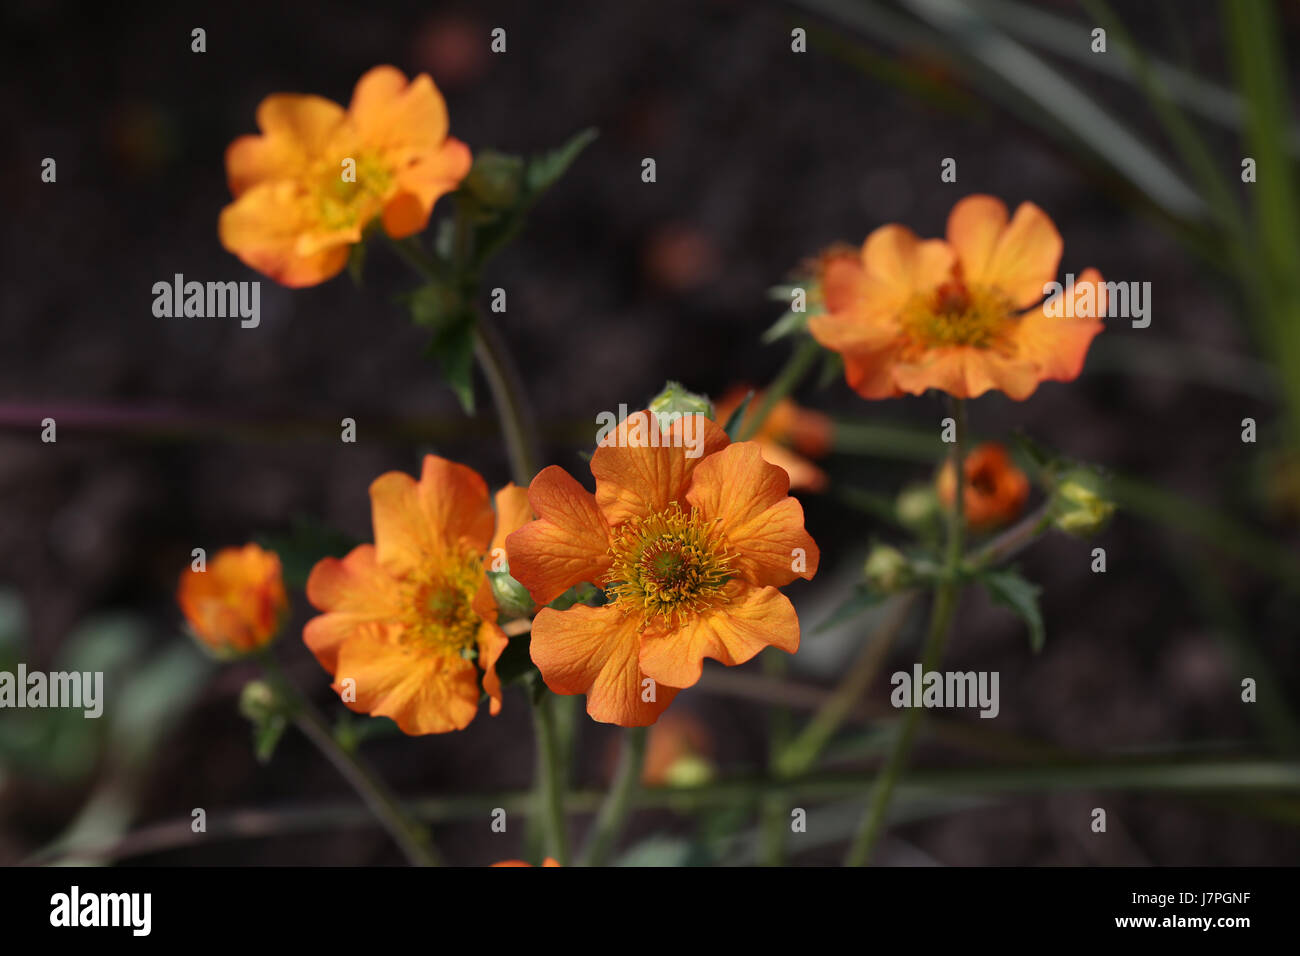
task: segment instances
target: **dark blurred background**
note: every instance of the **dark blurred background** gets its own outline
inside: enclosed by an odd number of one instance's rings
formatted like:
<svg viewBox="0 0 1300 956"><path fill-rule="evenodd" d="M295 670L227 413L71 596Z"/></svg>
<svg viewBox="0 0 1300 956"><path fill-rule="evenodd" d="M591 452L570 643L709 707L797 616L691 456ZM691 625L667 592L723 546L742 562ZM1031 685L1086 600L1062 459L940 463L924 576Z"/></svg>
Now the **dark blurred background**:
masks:
<svg viewBox="0 0 1300 956"><path fill-rule="evenodd" d="M0 624L9 657L44 669L95 660L110 674L103 722L0 712L0 862L17 863L63 835L107 846L134 828L247 811L355 802L324 760L291 731L269 765L258 766L235 701L251 669L205 665L184 638L172 592L192 552L285 533L305 518L368 539L368 482L390 468L415 473L426 450L467 462L497 487L509 477L490 411L468 419L439 379L397 298L417 282L382 243L370 250L361 289L346 276L296 292L262 281L262 326L246 331L235 320L154 318L153 282L260 279L219 246L216 215L229 200L222 155L270 92L314 92L346 104L357 77L378 63L431 74L448 100L452 133L475 148L537 153L592 125L601 135L535 209L521 238L492 262L486 283L509 292L501 327L520 362L549 460L579 472L598 411L642 403L670 377L715 396L737 382L767 383L790 352L759 337L783 309L766 292L817 250L895 220L937 236L954 201L975 191L1042 205L1065 237L1062 270L1153 284L1151 328L1112 321L1075 384L1046 384L1024 404L987 396L972 408L975 433L1000 437L1015 429L1158 490L1155 505L1123 511L1103 537L1108 573L1089 573L1089 544L1057 536L1040 542L1021 564L1045 589L1046 651L1031 656L1021 621L969 594L949 649L949 667L1000 670L1003 709L996 731L1079 757L1149 754L1294 762L1297 671L1295 568L1300 479L1285 440L1283 382L1237 284L1195 250L1196 194L1175 161L1153 165L1102 124L1090 138L1072 101L1047 110L1012 82L965 43L974 29L924 15L935 3L621 2L83 4L13 0L3 12L8 48L0 97L8 201L0 241ZM1045 772L1033 784L990 793L941 790L883 843L881 861L952 864L1284 864L1298 859L1296 789L1188 793L1147 786L1057 787ZM532 776L532 735L524 694L512 689L503 713L453 735L408 739L380 733L365 749L400 794L435 796L527 788ZM824 561L818 581L790 589L805 621L825 615L848 594L869 541L891 530L838 500L836 488L892 494L933 467L881 449L840 448L824 461L833 489L802 498ZM1064 0L1021 5L1043 23L991 2L970 8L1160 156L1173 151L1132 79L1086 61L1090 14ZM135 848L128 863L395 863L401 857L375 826L317 827L294 813L255 836ZM1228 95L1233 82L1216 3L1121 4L1138 46ZM702 728L720 774L757 772L765 755L764 715L775 693L756 660L749 685L701 686L672 705ZM836 417L932 433L944 412L933 396L865 404L839 380L821 390L809 379L796 397ZM802 690L828 689L869 628L870 616L824 636L807 636L787 681ZM494 836L483 813L435 828L448 859L475 866L523 853L522 827ZM695 817L646 812L629 829L649 861L681 861L704 825ZM1215 97L1193 87L1182 100L1240 197L1241 124L1214 117ZM342 710L298 636L310 608L295 590L295 620L277 650L286 667L331 715ZM793 863L835 863L853 800L826 809L820 841L790 844ZM578 784L602 787L614 734L583 719ZM998 766L1003 754L923 746L916 765L941 768ZM1300 18L1283 4L1283 48L1295 51ZM1241 677L1260 679L1261 703L1240 703ZM1110 832L1090 834L1088 811L1108 807ZM1239 441L1245 416L1259 420L1260 445ZM339 442L338 421L356 418L358 443ZM739 842L714 859L744 863L744 819ZM41 443L39 421L57 419L58 444ZM943 158L957 159L957 184L939 182ZM641 158L656 158L657 183L640 182ZM507 53L489 52L492 28L507 30ZM39 181L45 156L57 158L57 184ZM191 28L206 29L207 53L191 53ZM808 53L791 52L793 28L808 30ZM915 645L904 644L894 663L909 668Z"/></svg>

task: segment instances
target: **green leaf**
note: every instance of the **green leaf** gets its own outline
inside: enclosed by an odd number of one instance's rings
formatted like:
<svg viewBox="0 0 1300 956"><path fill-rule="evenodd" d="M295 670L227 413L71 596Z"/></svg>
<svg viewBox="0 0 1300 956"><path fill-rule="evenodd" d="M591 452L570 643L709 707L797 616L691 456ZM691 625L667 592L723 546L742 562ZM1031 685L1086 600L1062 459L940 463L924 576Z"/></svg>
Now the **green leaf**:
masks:
<svg viewBox="0 0 1300 956"><path fill-rule="evenodd" d="M605 592L588 582L583 582L570 588L547 606L556 610L567 610L578 604L596 607L603 606L606 602Z"/></svg>
<svg viewBox="0 0 1300 956"><path fill-rule="evenodd" d="M429 282L409 296L408 303L414 323L433 332L426 354L438 362L444 381L452 388L465 411L470 414L474 413L473 373L476 315L461 290L453 281Z"/></svg>
<svg viewBox="0 0 1300 956"><path fill-rule="evenodd" d="M806 312L787 311L771 326L762 334L761 341L765 344L770 344L786 337L805 331L808 323L808 316Z"/></svg>
<svg viewBox="0 0 1300 956"><path fill-rule="evenodd" d="M587 128L576 134L560 147L550 152L534 158L528 162L524 175L524 181L530 200L534 200L557 181L588 145L598 137L598 131L594 128Z"/></svg>
<svg viewBox="0 0 1300 956"><path fill-rule="evenodd" d="M1045 630L1038 603L1038 596L1042 589L1024 578L1015 570L1000 570L982 574L978 577L994 602L1010 609L1019 615L1028 625L1031 648L1035 654L1041 651L1045 643Z"/></svg>
<svg viewBox="0 0 1300 956"><path fill-rule="evenodd" d="M269 763L280 740L287 726L287 721L285 716L276 714L256 723L253 730L254 744L254 750L257 761L261 764Z"/></svg>
<svg viewBox="0 0 1300 956"><path fill-rule="evenodd" d="M749 406L755 395L754 391L750 390L745 397L729 417L723 429L730 439L734 441L739 433L744 418Z"/></svg>
<svg viewBox="0 0 1300 956"><path fill-rule="evenodd" d="M882 603L889 595L871 588L866 583L855 586L852 596L838 607L829 617L814 628L813 634L825 632L856 617L870 608Z"/></svg>

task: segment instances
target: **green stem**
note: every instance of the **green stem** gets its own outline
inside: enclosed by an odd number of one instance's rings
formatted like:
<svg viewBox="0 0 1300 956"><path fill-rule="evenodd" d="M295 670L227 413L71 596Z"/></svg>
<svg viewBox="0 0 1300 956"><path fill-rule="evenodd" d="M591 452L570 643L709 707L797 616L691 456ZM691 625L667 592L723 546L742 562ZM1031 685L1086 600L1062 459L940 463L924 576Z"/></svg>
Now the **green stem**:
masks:
<svg viewBox="0 0 1300 956"><path fill-rule="evenodd" d="M1052 526L1050 499L1038 509L967 557L965 563L968 570L975 571L1001 564L1033 543Z"/></svg>
<svg viewBox="0 0 1300 956"><path fill-rule="evenodd" d="M632 801L639 789L645 761L648 733L646 727L634 727L624 730L621 753L614 780L596 818L584 856L584 864L588 866L605 866L617 841Z"/></svg>
<svg viewBox="0 0 1300 956"><path fill-rule="evenodd" d="M534 704L535 731L537 740L536 801L538 815L542 821L547 853L562 865L568 865L569 857L564 800L565 795L563 757L559 743L553 706L554 696L548 690Z"/></svg>
<svg viewBox="0 0 1300 956"><path fill-rule="evenodd" d="M358 753L344 749L331 732L323 715L283 673L269 654L261 654L260 659L266 679L291 709L294 722L356 791L401 849L411 864L418 866L437 866L439 861L426 829L408 817L395 797L376 773Z"/></svg>
<svg viewBox="0 0 1300 956"><path fill-rule="evenodd" d="M952 618L960 592L960 575L965 517L964 499L965 485L965 405L962 399L950 399L951 413L955 423L955 438L950 451L950 460L955 476L954 506L949 513L947 546L943 577L935 593L929 630L922 652L922 673L936 670L941 662ZM901 728L874 786L868 809L846 857L846 865L861 866L868 861L882 832L895 789L904 772L920 721L922 708L914 706L908 709Z"/></svg>
<svg viewBox="0 0 1300 956"><path fill-rule="evenodd" d="M821 353L821 346L810 336L801 343L764 393L756 407L748 409L736 435L736 441L748 440L755 435L780 400L786 397L795 389Z"/></svg>
<svg viewBox="0 0 1300 956"><path fill-rule="evenodd" d="M764 866L782 866L784 859L787 828L787 815L786 802L782 793L776 792L767 796L759 806L760 859ZM775 701L768 708L768 772L775 775L781 756L788 746L792 735L792 713L789 707ZM780 681L785 679L789 670L789 657L782 651L770 648L762 656L763 673L769 680Z"/></svg>
<svg viewBox="0 0 1300 956"><path fill-rule="evenodd" d="M914 591L896 597L889 618L876 629L864 645L859 656L832 695L818 710L797 738L784 749L776 763L776 775L780 777L798 777L808 772L838 729L861 700L874 680L889 650L906 620L915 596Z"/></svg>
<svg viewBox="0 0 1300 956"><path fill-rule="evenodd" d="M474 350L476 358L488 384L503 434L513 481L521 487L527 487L537 470L538 457L534 445L535 430L526 402L519 372L501 335L487 315L475 308ZM439 273L438 264L427 255L418 241L413 238L390 243L400 257L418 274L428 282L443 282L446 278ZM469 268L468 234L461 224L462 215L458 214L454 268L459 271Z"/></svg>

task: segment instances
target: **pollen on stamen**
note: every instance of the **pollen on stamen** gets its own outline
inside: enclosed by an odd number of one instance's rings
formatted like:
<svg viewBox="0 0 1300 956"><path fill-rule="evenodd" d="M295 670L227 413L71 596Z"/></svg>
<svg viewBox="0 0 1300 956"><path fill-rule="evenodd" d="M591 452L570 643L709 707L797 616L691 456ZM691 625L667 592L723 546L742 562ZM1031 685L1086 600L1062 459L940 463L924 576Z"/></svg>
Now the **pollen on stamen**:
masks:
<svg viewBox="0 0 1300 956"><path fill-rule="evenodd" d="M735 559L715 521L707 519L697 509L684 510L675 501L669 508L647 517L630 519L615 531L609 553L613 560L608 579L614 582L606 589L614 604L639 617L641 629L656 623L679 626L690 616L726 602L724 586L735 573L731 563Z"/></svg>
<svg viewBox="0 0 1300 956"><path fill-rule="evenodd" d="M995 290L979 287L969 287L957 280L942 284L931 293L915 295L904 307L900 316L900 326L906 343L904 352L914 359L927 350L949 346L964 346L1001 351L1009 347L1010 337L1016 318L1011 305L1004 296Z"/></svg>

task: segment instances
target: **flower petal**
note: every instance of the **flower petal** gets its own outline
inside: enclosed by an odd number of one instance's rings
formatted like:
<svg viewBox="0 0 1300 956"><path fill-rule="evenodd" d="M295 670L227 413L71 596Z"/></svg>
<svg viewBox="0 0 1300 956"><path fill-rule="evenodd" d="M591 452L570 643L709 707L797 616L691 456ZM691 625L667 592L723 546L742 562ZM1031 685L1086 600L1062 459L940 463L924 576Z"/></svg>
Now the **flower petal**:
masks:
<svg viewBox="0 0 1300 956"><path fill-rule="evenodd" d="M257 110L257 123L263 134L239 137L229 146L226 153L226 169L231 192L236 198L255 185L272 180L297 178L307 170L315 157L324 152L338 132L345 111L337 103L316 95L276 94L263 99Z"/></svg>
<svg viewBox="0 0 1300 956"><path fill-rule="evenodd" d="M336 669L339 647L360 630L388 630L386 623L400 613L400 595L396 581L378 565L374 546L367 544L356 547L344 559L326 558L317 563L310 574L306 587L308 601L319 610L329 612L309 620L303 633L304 641L324 668L332 674Z"/></svg>
<svg viewBox="0 0 1300 956"><path fill-rule="evenodd" d="M344 643L340 650L333 688L342 695L345 689L344 680L354 680L355 701L344 701L349 708L360 713L391 717L403 732L413 735L461 730L472 721L477 712L480 696L478 668L471 662L453 654L419 653L371 633L361 633Z"/></svg>
<svg viewBox="0 0 1300 956"><path fill-rule="evenodd" d="M584 581L601 584L610 565L608 525L598 509L595 497L559 466L552 465L542 470L531 482L528 494L530 507L540 518L507 535L506 546L512 576L526 588L538 604L549 603L572 586Z"/></svg>
<svg viewBox="0 0 1300 956"><path fill-rule="evenodd" d="M648 411L639 411L630 415L602 440L591 460L591 470L596 479L596 500L609 525L617 525L633 517L643 517L662 511L675 501L683 501L692 473L698 464L730 442L720 426L703 415L683 416L665 432L660 430L657 416Z"/></svg>
<svg viewBox="0 0 1300 956"><path fill-rule="evenodd" d="M409 572L440 556L468 551L478 554L486 552L492 537L495 520L486 485L480 475L471 468L428 454L424 460L421 478L418 483L403 472L390 472L380 476L371 484L372 518L379 563L396 572Z"/></svg>
<svg viewBox="0 0 1300 956"><path fill-rule="evenodd" d="M327 237L320 232L319 221L310 211L304 189L288 180L265 182L250 188L223 209L219 217L218 230L222 245L247 265L283 285L296 288L316 285L337 275L346 265L351 244L361 237L358 229L342 229ZM310 236L310 251L304 252L303 236Z"/></svg>
<svg viewBox="0 0 1300 956"><path fill-rule="evenodd" d="M764 460L760 446L755 442L735 443L708 457L694 472L686 499L708 518L716 521L736 554L734 566L742 579L760 586L787 584L796 577L812 578L818 567L819 549L805 529L802 505L789 495L789 476L783 469ZM793 570L797 561L803 570Z"/></svg>
<svg viewBox="0 0 1300 956"><path fill-rule="evenodd" d="M952 249L942 240L920 240L913 231L896 223L877 228L867 237L862 250L862 259L867 281L862 290L862 300L872 313L895 312L915 294L929 292L950 278L956 260Z"/></svg>
<svg viewBox="0 0 1300 956"><path fill-rule="evenodd" d="M508 483L504 487L497 491L494 497L496 516L496 525L490 548L494 554L499 548L504 550L506 537L534 519L534 514L529 502L528 489L520 487L512 483Z"/></svg>
<svg viewBox="0 0 1300 956"><path fill-rule="evenodd" d="M1064 244L1053 222L1042 209L1030 202L1021 203L1008 224L1006 207L1000 200L989 196L971 196L959 202L950 214L948 226L949 241L957 251L964 279L969 283L997 288L1008 296L1016 308L1026 308L1042 299L1044 286L1055 279Z"/></svg>
<svg viewBox="0 0 1300 956"><path fill-rule="evenodd" d="M656 681L646 686L638 661L640 646L637 619L632 615L625 615L611 606L596 608L578 605L564 612L544 607L533 621L531 655L548 687L559 694L586 694L587 712L594 720L626 726L645 726L653 723L676 695L677 689Z"/></svg>
<svg viewBox="0 0 1300 956"><path fill-rule="evenodd" d="M1038 365L1040 378L1044 380L1072 381L1080 374L1092 340L1104 327L1099 317L1106 314L1106 290L1100 274L1096 269L1086 269L1075 283L1076 299L1089 282L1095 297L1090 311L1080 299L1077 311L1070 302L1074 315L1050 316L1045 313L1050 300L1024 316L1017 325L1016 336L1019 355Z"/></svg>
<svg viewBox="0 0 1300 956"><path fill-rule="evenodd" d="M693 686L701 676L703 659L707 657L728 666L745 663L770 645L791 653L797 651L800 641L800 630L797 615L789 600L775 587L758 588L734 582L729 588L729 602L706 611L684 626L674 630L648 630L642 635L639 661L642 672L661 683L683 688Z"/></svg>
<svg viewBox="0 0 1300 956"><path fill-rule="evenodd" d="M440 197L456 189L472 167L472 158L468 146L455 138L449 138L435 151L410 158L397 171L397 191L384 207L383 224L388 235L394 238L401 238L421 232L426 228L433 207Z"/></svg>

